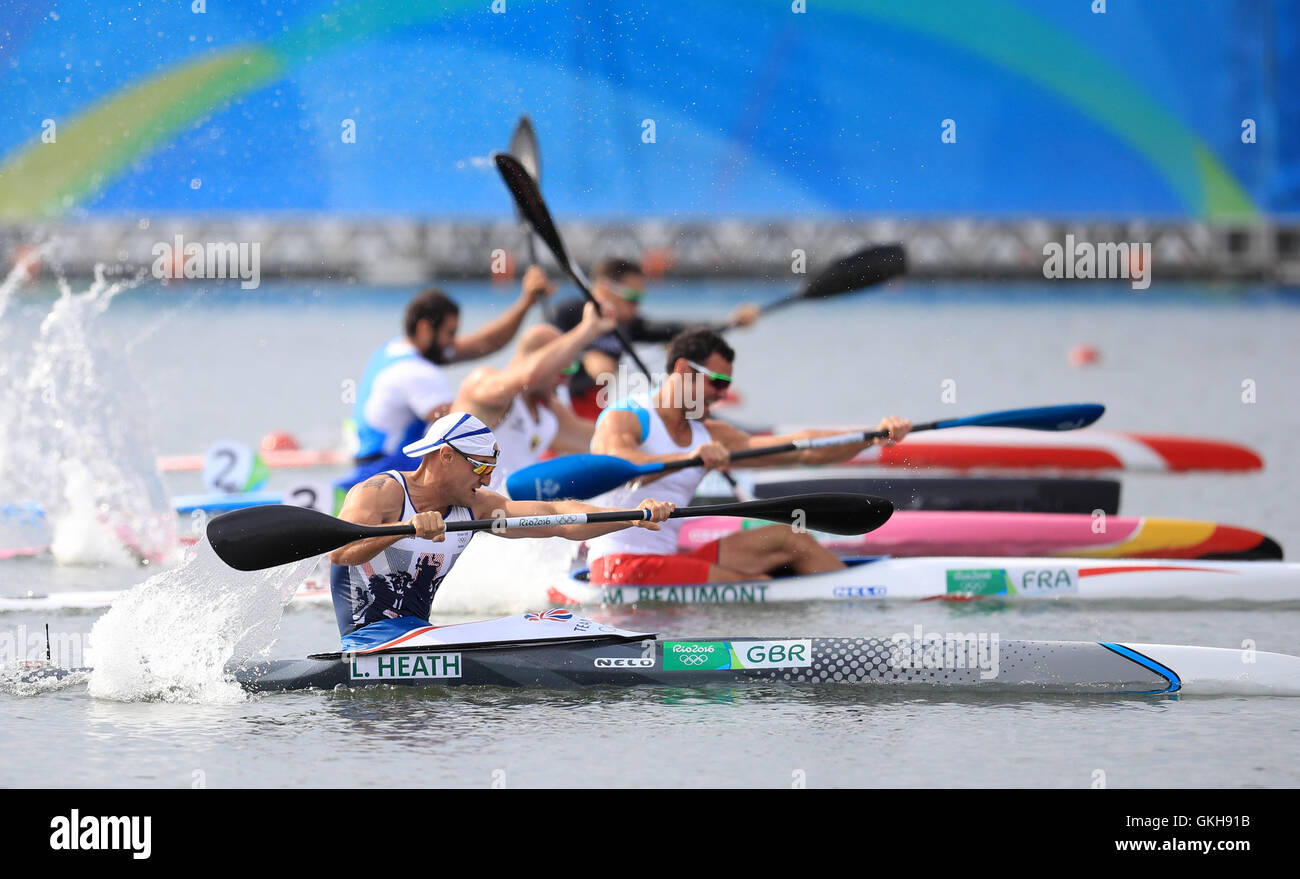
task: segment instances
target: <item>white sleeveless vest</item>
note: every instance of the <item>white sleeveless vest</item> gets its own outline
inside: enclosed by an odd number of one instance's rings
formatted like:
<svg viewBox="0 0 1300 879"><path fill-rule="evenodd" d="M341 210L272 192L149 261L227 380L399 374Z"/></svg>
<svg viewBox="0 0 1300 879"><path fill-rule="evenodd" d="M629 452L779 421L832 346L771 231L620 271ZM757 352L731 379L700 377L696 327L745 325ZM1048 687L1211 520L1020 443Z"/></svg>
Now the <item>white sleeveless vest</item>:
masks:
<svg viewBox="0 0 1300 879"><path fill-rule="evenodd" d="M538 461L542 453L550 447L558 432L558 418L548 407L537 405L537 417L535 421L522 395L517 395L501 422L491 429L500 447L497 467L489 487L495 491L504 492L505 480L512 474Z"/></svg>
<svg viewBox="0 0 1300 879"><path fill-rule="evenodd" d="M647 498L673 502L679 507L689 505L706 472L700 466L673 472L652 482L621 486L591 501L595 505L619 509L631 509ZM670 519L662 523L660 531L632 528L588 540L589 560L615 554L668 555L678 552L678 535L684 520ZM615 406L613 410L639 407L646 412L646 429L639 449L647 454L666 455L687 452L710 442L712 438L702 421L692 419L687 422L691 428L691 439L686 446L678 446L669 434L662 419L645 396L631 398Z"/></svg>

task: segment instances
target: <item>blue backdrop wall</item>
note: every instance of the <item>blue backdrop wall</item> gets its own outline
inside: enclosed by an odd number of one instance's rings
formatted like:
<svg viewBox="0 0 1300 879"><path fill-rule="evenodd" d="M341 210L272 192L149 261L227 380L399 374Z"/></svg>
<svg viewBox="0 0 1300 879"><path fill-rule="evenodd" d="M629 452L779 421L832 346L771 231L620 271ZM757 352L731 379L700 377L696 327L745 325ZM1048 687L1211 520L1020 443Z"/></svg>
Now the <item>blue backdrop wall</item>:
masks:
<svg viewBox="0 0 1300 879"><path fill-rule="evenodd" d="M565 216L771 216L847 214L1148 215L1220 218L1300 212L1300 14L1296 0L1108 0L1103 15L1087 0L811 0L802 14L787 0L505 1L505 12L493 13L490 0L302 0L295 2L56 3L9 0L0 12L0 219L150 211L293 211L499 217L509 201L485 158L505 144L518 113L531 113L543 147L543 190ZM646 119L654 122L654 143L645 143Z"/></svg>

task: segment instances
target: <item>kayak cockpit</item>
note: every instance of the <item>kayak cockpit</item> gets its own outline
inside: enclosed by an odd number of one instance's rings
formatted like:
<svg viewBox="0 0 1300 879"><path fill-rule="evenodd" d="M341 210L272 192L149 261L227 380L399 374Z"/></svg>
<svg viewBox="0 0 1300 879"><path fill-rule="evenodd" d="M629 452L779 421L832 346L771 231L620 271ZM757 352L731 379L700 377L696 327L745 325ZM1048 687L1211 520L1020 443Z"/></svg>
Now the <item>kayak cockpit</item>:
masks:
<svg viewBox="0 0 1300 879"><path fill-rule="evenodd" d="M390 641L346 654L360 656L399 651L403 653L420 652L458 651L531 645L556 645L578 643L603 643L614 644L657 640L657 634L625 630L575 615L569 610L555 609L541 612L533 612L489 620L416 629ZM310 655L311 659L329 660L342 658L345 654L341 652Z"/></svg>

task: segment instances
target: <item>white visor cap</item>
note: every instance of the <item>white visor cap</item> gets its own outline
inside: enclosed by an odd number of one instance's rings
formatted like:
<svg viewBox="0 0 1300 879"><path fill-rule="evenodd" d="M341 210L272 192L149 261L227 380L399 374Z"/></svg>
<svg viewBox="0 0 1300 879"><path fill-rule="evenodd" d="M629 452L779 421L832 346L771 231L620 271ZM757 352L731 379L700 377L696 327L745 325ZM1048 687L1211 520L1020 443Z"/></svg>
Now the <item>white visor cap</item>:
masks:
<svg viewBox="0 0 1300 879"><path fill-rule="evenodd" d="M423 438L403 447L403 453L412 457L423 456L444 445L450 445L466 455L484 459L496 459L499 449L491 429L475 416L462 412L453 412L435 421L429 428Z"/></svg>

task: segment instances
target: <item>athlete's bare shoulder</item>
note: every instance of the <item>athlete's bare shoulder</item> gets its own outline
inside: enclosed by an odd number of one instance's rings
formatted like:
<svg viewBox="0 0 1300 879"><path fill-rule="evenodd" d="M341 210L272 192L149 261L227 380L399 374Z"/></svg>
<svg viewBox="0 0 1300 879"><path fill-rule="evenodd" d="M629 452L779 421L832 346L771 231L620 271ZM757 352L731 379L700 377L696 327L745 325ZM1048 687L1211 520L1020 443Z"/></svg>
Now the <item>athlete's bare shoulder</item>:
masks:
<svg viewBox="0 0 1300 879"><path fill-rule="evenodd" d="M348 493L339 515L343 519L364 524L375 524L392 521L401 515L404 504L404 492L400 481L387 473L380 473L370 477L352 488Z"/></svg>
<svg viewBox="0 0 1300 879"><path fill-rule="evenodd" d="M389 473L385 472L371 476L353 488L358 494L371 496L388 494L401 490L401 483Z"/></svg>
<svg viewBox="0 0 1300 879"><path fill-rule="evenodd" d="M615 454L617 449L627 447L634 448L640 445L642 440L642 432L640 420L634 411L622 410L606 410L598 421L594 429L592 445L592 452L604 454Z"/></svg>

